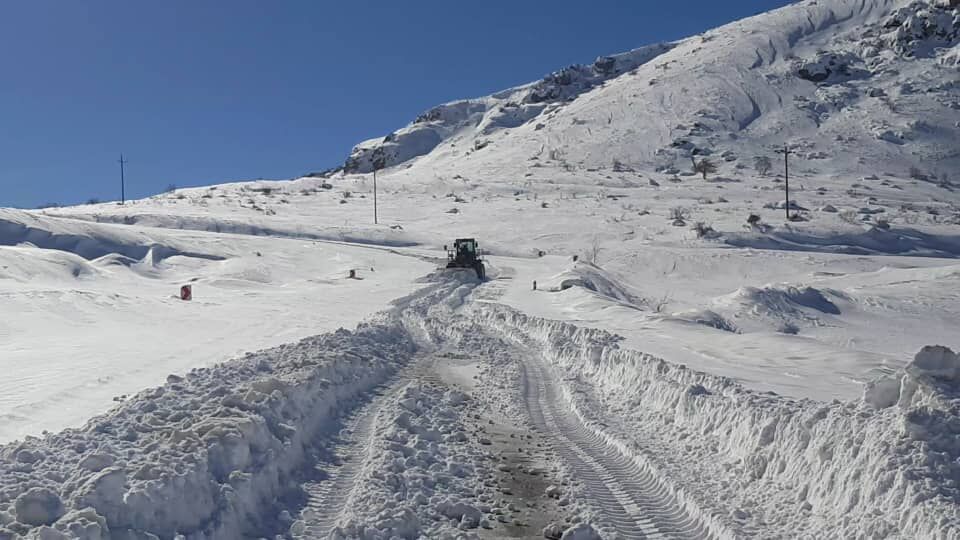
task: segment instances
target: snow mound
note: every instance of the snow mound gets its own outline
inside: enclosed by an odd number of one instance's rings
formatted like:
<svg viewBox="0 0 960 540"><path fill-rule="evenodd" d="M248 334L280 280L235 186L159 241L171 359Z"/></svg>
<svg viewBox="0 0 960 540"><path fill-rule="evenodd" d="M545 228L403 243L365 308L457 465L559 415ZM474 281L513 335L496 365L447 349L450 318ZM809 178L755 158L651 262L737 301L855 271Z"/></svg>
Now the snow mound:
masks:
<svg viewBox="0 0 960 540"><path fill-rule="evenodd" d="M960 383L960 357L948 348L941 346L929 346L923 348L907 366L905 371L917 378L931 378L941 380L948 383Z"/></svg>
<svg viewBox="0 0 960 540"><path fill-rule="evenodd" d="M864 391L864 401L873 407L879 409L896 406L904 410L919 409L960 412L960 357L949 348L940 345L923 347L900 373L881 377L867 384Z"/></svg>
<svg viewBox="0 0 960 540"><path fill-rule="evenodd" d="M100 275L97 267L81 257L71 253L40 249L28 244L22 244L16 247L10 247L0 246L0 279L10 279L23 283L40 280L60 282L91 278Z"/></svg>
<svg viewBox="0 0 960 540"><path fill-rule="evenodd" d="M827 297L824 291L812 287L776 286L759 287L742 287L732 294L720 300L719 303L738 304L755 313L765 312L781 315L800 315L807 310L813 310L824 314L839 315L841 310ZM832 291L826 291L828 295Z"/></svg>
<svg viewBox="0 0 960 540"><path fill-rule="evenodd" d="M670 316L669 319L702 325L728 332L734 333L738 332L737 326L716 312L706 309L692 309L676 313Z"/></svg>
<svg viewBox="0 0 960 540"><path fill-rule="evenodd" d="M788 334L797 334L802 326L822 326L824 317L839 316L842 312L834 301L845 297L838 291L804 286L780 285L769 285L762 287L745 286L732 293L713 300L713 308L722 314L726 320L738 321L740 328L745 331L775 331Z"/></svg>
<svg viewBox="0 0 960 540"><path fill-rule="evenodd" d="M578 261L567 270L549 278L542 283L538 283L538 289L554 292L565 291L575 287L587 290L599 295L628 304L639 304L640 300L636 295L630 292L626 286L620 283L618 279L600 267L588 262Z"/></svg>

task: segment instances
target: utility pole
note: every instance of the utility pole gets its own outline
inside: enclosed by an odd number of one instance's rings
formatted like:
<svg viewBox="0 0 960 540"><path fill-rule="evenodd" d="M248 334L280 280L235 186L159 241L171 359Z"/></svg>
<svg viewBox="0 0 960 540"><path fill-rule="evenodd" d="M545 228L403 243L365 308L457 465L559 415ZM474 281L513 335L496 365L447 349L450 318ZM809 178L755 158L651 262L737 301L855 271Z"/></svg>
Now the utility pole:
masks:
<svg viewBox="0 0 960 540"><path fill-rule="evenodd" d="M378 225L377 195L377 191L376 172L377 171L376 166L374 166L373 173L373 190L374 212L374 223Z"/></svg>
<svg viewBox="0 0 960 540"><path fill-rule="evenodd" d="M786 142L784 146L783 150L778 150L777 153L783 153L784 157L785 195L785 209L786 219L790 221L789 177L788 158L790 151Z"/></svg>
<svg viewBox="0 0 960 540"><path fill-rule="evenodd" d="M119 161L120 166L121 178L121 205L125 204L125 187L124 168L124 164L128 162L123 158L122 152Z"/></svg>

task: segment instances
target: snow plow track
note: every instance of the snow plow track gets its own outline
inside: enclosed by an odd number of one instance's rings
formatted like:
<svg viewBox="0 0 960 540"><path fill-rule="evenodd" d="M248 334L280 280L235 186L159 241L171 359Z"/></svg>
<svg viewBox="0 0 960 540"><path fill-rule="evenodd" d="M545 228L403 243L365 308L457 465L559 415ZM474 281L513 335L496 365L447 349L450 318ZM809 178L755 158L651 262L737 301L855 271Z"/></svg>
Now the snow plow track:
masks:
<svg viewBox="0 0 960 540"><path fill-rule="evenodd" d="M326 461L316 464L319 473L328 475L322 480L305 482L302 487L308 498L301 512L303 526L292 532L294 538L311 539L326 539L338 527L351 500L364 464L371 458L371 453L379 451L373 443L380 413L391 398L407 383L416 380L426 383L439 383L440 379L431 369L434 359L428 355L422 355L417 357L388 383L373 392L370 401L355 408L345 420L339 443L332 448L332 456L338 458L339 465Z"/></svg>
<svg viewBox="0 0 960 540"><path fill-rule="evenodd" d="M522 363L526 406L534 425L546 434L555 438L554 449L583 483L584 495L606 523L624 538L637 539L696 538L710 538L709 534L698 520L686 513L676 499L659 485L653 475L637 466L631 459L585 426L564 401L556 382L546 375L538 360Z"/></svg>
<svg viewBox="0 0 960 540"><path fill-rule="evenodd" d="M323 480L304 483L303 488L307 495L307 501L302 513L304 524L303 529L295 534L296 538L312 539L327 538L336 525L350 497L351 492L370 446L369 442L373 434L377 416L386 394L382 393L364 406L358 408L345 424L345 435L335 449L335 454L341 461L339 467L324 463L318 464L318 468L329 465L320 472L326 472L329 476Z"/></svg>

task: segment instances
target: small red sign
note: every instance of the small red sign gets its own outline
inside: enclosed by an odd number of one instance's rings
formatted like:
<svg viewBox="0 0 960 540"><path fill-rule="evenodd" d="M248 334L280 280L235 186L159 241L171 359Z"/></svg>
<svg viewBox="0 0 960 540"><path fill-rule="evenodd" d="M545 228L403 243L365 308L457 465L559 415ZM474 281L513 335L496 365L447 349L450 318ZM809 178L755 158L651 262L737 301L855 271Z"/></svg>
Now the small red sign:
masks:
<svg viewBox="0 0 960 540"><path fill-rule="evenodd" d="M192 285L183 285L180 290L180 296L181 300L188 301L192 300Z"/></svg>

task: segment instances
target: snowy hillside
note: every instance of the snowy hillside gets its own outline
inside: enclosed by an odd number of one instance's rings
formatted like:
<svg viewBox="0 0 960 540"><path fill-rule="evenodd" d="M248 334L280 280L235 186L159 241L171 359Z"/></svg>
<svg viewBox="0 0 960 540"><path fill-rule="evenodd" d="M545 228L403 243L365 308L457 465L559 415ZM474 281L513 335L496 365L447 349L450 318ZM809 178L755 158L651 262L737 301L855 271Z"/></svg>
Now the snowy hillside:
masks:
<svg viewBox="0 0 960 540"><path fill-rule="evenodd" d="M960 298L960 8L948 1L814 0L754 16L674 43L656 44L558 71L528 85L434 107L397 132L357 144L342 169L320 176L183 189L136 201L30 211L0 210L0 294L6 307L0 333L0 538L209 538L960 538ZM461 236L479 239L490 279L481 282L469 271L436 271L446 258L442 248ZM377 171L378 224L374 224L373 166ZM782 153L789 146L789 206ZM189 283L192 301L175 296Z"/></svg>
<svg viewBox="0 0 960 540"><path fill-rule="evenodd" d="M592 66L570 66L534 83L484 98L441 105L422 114L412 124L383 138L358 144L344 166L347 172L370 172L374 149L381 148L387 165L410 164L412 176L426 169L443 176L469 170L483 175L522 174L531 166L553 164L580 169L631 168L644 171L688 170L691 156L713 156L721 165L720 175L734 175L756 155L767 155L787 142L796 149L800 173L826 175L906 174L913 165L933 182L957 169L960 110L957 15L955 9L923 2L850 0L804 2L728 25L676 43L655 45L620 55L599 57Z"/></svg>

